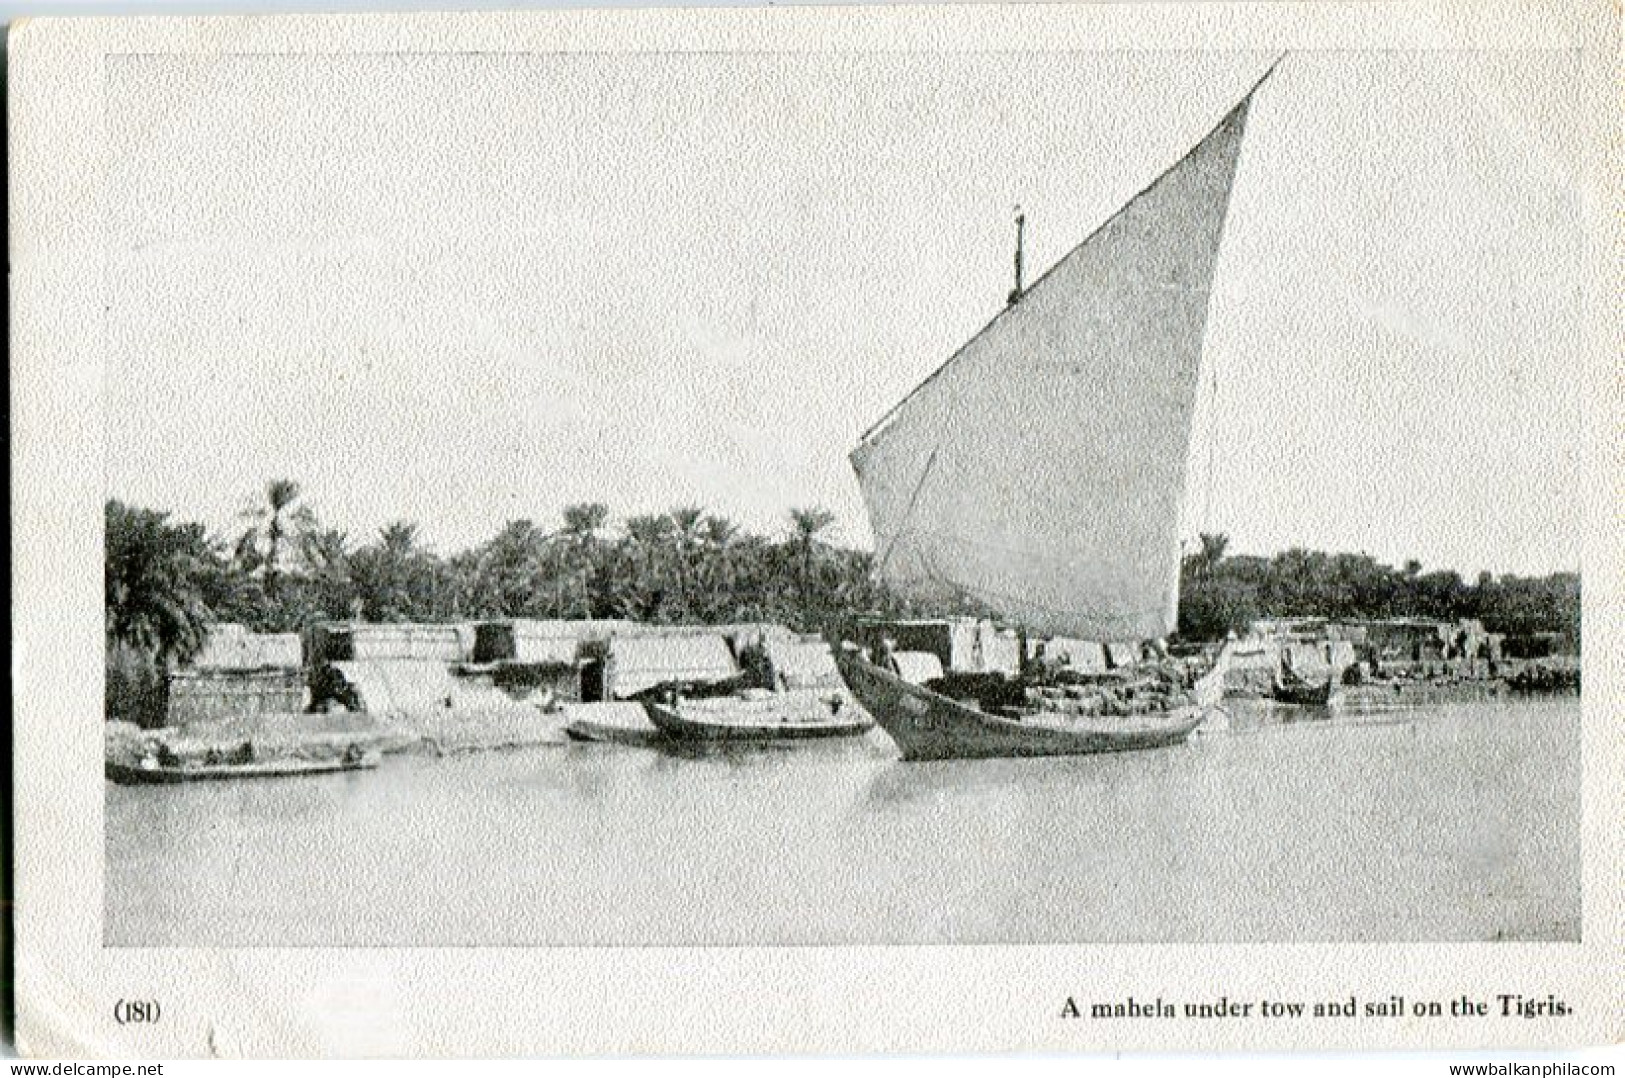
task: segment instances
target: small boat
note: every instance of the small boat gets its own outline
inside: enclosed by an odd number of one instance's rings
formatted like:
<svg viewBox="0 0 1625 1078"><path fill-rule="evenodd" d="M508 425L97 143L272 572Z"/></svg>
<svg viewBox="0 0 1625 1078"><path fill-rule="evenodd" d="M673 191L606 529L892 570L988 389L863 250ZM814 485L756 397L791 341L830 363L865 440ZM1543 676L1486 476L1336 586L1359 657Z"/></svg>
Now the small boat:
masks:
<svg viewBox="0 0 1625 1078"><path fill-rule="evenodd" d="M199 781L263 778L282 778L377 768L380 762L380 754L376 752L347 752L344 756L327 760L311 760L291 758L238 763L170 762L162 763L150 756L133 765L108 760L105 765L106 777L113 782L125 785L160 785Z"/></svg>
<svg viewBox="0 0 1625 1078"><path fill-rule="evenodd" d="M585 719L567 724L563 729L568 739L575 742L594 744L614 744L647 747L658 746L667 740L666 735L658 729L642 731L609 724L600 724Z"/></svg>
<svg viewBox="0 0 1625 1078"><path fill-rule="evenodd" d="M670 738L685 741L769 741L856 736L871 729L874 720L836 695L805 691L765 692L731 696L648 701L644 704L652 723Z"/></svg>
<svg viewBox="0 0 1625 1078"><path fill-rule="evenodd" d="M573 742L650 747L659 745L669 740L664 732L652 724L644 707L632 702L600 702L565 705L562 711L567 720L563 728L566 735Z"/></svg>
<svg viewBox="0 0 1625 1078"><path fill-rule="evenodd" d="M1294 678L1283 679L1278 677L1273 684L1272 693L1273 698L1276 702L1308 707L1326 707L1331 704L1334 694L1338 686L1334 678L1329 677L1320 685Z"/></svg>

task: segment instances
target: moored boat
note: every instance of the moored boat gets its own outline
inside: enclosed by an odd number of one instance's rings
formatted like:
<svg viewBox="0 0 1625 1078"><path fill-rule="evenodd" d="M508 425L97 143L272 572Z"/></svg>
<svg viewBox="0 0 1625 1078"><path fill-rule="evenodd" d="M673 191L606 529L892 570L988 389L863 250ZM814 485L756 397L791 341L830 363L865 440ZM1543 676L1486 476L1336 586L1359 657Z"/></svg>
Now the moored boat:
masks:
<svg viewBox="0 0 1625 1078"><path fill-rule="evenodd" d="M1308 707L1326 707L1330 705L1339 686L1335 679L1329 677L1323 682L1318 684L1292 678L1277 678L1273 685L1272 696L1277 702Z"/></svg>
<svg viewBox="0 0 1625 1078"><path fill-rule="evenodd" d="M162 785L201 781L296 777L375 768L381 763L378 752L360 752L322 760L287 758L261 761L211 763L182 761L162 763L148 756L135 765L110 760L105 763L106 778L116 783L126 785Z"/></svg>
<svg viewBox="0 0 1625 1078"><path fill-rule="evenodd" d="M666 740L665 733L657 728L646 730L637 730L618 725L596 723L589 720L579 720L568 724L563 729L568 739L575 742L598 744L614 744L641 747L656 747Z"/></svg>
<svg viewBox="0 0 1625 1078"><path fill-rule="evenodd" d="M667 741L666 733L651 723L646 708L634 702L596 702L566 705L561 709L566 720L563 730L567 737L574 742L652 747Z"/></svg>
<svg viewBox="0 0 1625 1078"><path fill-rule="evenodd" d="M837 694L806 691L780 691L700 698L645 702L650 721L670 738L686 741L770 741L857 736L873 727L873 720Z"/></svg>
<svg viewBox="0 0 1625 1078"><path fill-rule="evenodd" d="M917 761L966 758L1021 757L1088 754L1156 748L1181 742L1207 718L1209 708L1198 702L1171 710L1127 715L1074 715L1044 708L1003 709L1003 713L990 712L911 682L862 658L856 651L844 651L837 659L850 687L898 746L904 760Z"/></svg>

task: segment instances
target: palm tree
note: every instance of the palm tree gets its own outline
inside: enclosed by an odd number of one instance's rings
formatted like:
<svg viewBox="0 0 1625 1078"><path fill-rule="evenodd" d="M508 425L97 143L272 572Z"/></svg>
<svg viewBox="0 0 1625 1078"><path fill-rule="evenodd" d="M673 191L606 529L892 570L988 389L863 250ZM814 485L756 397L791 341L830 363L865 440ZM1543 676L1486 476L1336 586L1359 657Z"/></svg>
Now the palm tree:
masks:
<svg viewBox="0 0 1625 1078"><path fill-rule="evenodd" d="M675 527L670 514L644 514L628 518L625 523L627 564L620 570L626 577L621 583L622 601L618 604L624 612L636 617L659 618L667 607L671 582L671 565Z"/></svg>
<svg viewBox="0 0 1625 1078"><path fill-rule="evenodd" d="M593 582L600 565L599 534L607 524L609 517L608 507L600 503L581 503L568 506L563 510L563 527L559 535L566 544L567 573L577 582L576 613L582 616L592 616L595 607Z"/></svg>
<svg viewBox="0 0 1625 1078"><path fill-rule="evenodd" d="M1423 592L1421 584L1422 563L1416 559L1409 559L1404 562L1399 588L1401 599L1400 605L1406 615L1420 614L1423 600Z"/></svg>
<svg viewBox="0 0 1625 1078"><path fill-rule="evenodd" d="M736 620L738 600L739 554L735 544L740 534L740 527L724 517L707 516L699 527L695 554L696 568L694 581L695 615L704 621Z"/></svg>
<svg viewBox="0 0 1625 1078"><path fill-rule="evenodd" d="M706 519L700 533L703 542L714 549L720 550L730 545L738 536L740 532L739 526L726 518L711 516Z"/></svg>
<svg viewBox="0 0 1625 1078"><path fill-rule="evenodd" d="M530 520L509 521L498 534L478 549L478 568L475 607L486 612L508 616L533 615L540 612L540 595L544 582L543 566L546 538Z"/></svg>
<svg viewBox="0 0 1625 1078"><path fill-rule="evenodd" d="M695 541L699 535L701 522L705 515L704 510L694 507L681 507L670 510L668 514L676 531L676 535L680 545L688 545Z"/></svg>
<svg viewBox="0 0 1625 1078"><path fill-rule="evenodd" d="M562 534L571 540L582 543L595 539L608 522L609 514L608 507L600 503L581 503L568 506L563 511L563 525Z"/></svg>
<svg viewBox="0 0 1625 1078"><path fill-rule="evenodd" d="M834 522L834 514L822 508L802 508L789 511L795 539L800 551L799 588L804 630L811 618L810 603L810 588L815 540Z"/></svg>
<svg viewBox="0 0 1625 1078"><path fill-rule="evenodd" d="M1199 555L1202 575L1209 575L1223 558L1227 551L1230 540L1227 535L1220 533L1201 533L1199 537L1200 547Z"/></svg>
<svg viewBox="0 0 1625 1078"><path fill-rule="evenodd" d="M810 545L815 538L833 524L835 518L833 513L823 508L790 509L790 515L795 532L805 545Z"/></svg>
<svg viewBox="0 0 1625 1078"><path fill-rule="evenodd" d="M404 521L395 521L385 526L380 532L380 544L384 551L401 560L409 559L417 550L419 527L416 523Z"/></svg>
<svg viewBox="0 0 1625 1078"><path fill-rule="evenodd" d="M349 541L346 533L336 529L315 529L304 532L300 537L300 555L310 575L308 582L315 608L321 615L331 618L344 618L350 615L354 599L354 587L351 579Z"/></svg>
<svg viewBox="0 0 1625 1078"><path fill-rule="evenodd" d="M809 557L815 540L834 522L834 514L822 508L791 509L790 514L795 536L801 548Z"/></svg>
<svg viewBox="0 0 1625 1078"><path fill-rule="evenodd" d="M629 541L641 547L656 547L669 540L672 530L672 523L666 515L643 514L627 518L625 522L625 530Z"/></svg>
<svg viewBox="0 0 1625 1078"><path fill-rule="evenodd" d="M691 599L697 549L701 541L701 525L705 515L704 510L696 507L679 507L668 511L667 516L671 519L675 552L676 613L680 620L688 620L693 614Z"/></svg>
<svg viewBox="0 0 1625 1078"><path fill-rule="evenodd" d="M131 648L161 667L188 660L202 648L212 613L201 592L205 578L214 568L215 555L200 524L170 525L167 513L132 508L110 499L105 506L105 561L104 574L105 630L109 642Z"/></svg>
<svg viewBox="0 0 1625 1078"><path fill-rule="evenodd" d="M348 536L344 531L332 528L308 531L301 538L301 554L307 564L313 571L336 570L342 567L348 555Z"/></svg>
<svg viewBox="0 0 1625 1078"><path fill-rule="evenodd" d="M417 614L432 613L435 566L418 546L418 525L409 522L397 521L385 526L374 543L357 551L350 559L352 575L364 617L378 621L401 621Z"/></svg>
<svg viewBox="0 0 1625 1078"><path fill-rule="evenodd" d="M268 593L275 594L281 569L280 555L284 542L292 536L313 529L317 522L310 507L297 504L301 494L299 484L293 480L277 479L267 483L265 503L248 510L246 515L254 521L238 545L239 557L243 557L249 550L257 553L260 530L264 529L266 548L263 562L265 586Z"/></svg>

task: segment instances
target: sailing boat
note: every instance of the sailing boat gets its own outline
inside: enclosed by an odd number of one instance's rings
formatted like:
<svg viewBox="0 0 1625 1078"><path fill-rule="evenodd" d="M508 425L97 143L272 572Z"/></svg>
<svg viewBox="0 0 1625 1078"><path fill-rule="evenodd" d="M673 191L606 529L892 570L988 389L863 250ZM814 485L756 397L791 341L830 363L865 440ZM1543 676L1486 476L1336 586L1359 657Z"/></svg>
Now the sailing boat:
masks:
<svg viewBox="0 0 1625 1078"><path fill-rule="evenodd" d="M1017 285L1006 308L865 434L851 456L877 538L877 573L917 599L948 601L970 599L1019 623L1025 632L1103 642L1158 641L1177 626L1180 519L1210 289L1251 99L1269 72L1199 143L1024 291L1018 240ZM1201 678L1169 676L1166 661L1140 681L1146 706L1090 714L1086 708L1056 706L1071 695L1027 687L1023 705L1011 706L1008 691L970 700L941 683L912 684L883 656L844 645L836 657L849 688L910 759L1061 755L1159 747L1184 740L1222 696L1222 671L1217 666Z"/></svg>

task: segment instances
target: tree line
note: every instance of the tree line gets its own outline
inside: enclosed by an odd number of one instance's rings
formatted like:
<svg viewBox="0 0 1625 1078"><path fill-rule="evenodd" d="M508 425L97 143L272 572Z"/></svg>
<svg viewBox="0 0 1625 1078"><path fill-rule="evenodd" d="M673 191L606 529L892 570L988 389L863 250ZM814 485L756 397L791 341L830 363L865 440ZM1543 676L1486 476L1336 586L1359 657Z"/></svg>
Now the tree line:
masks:
<svg viewBox="0 0 1625 1078"><path fill-rule="evenodd" d="M1272 556L1228 555L1225 535L1203 534L1198 547L1183 558L1179 626L1181 637L1209 640L1244 631L1251 622L1262 617L1321 617L1356 620L1412 617L1453 622L1463 618L1479 619L1488 632L1519 636L1553 632L1571 633L1578 641L1581 623L1580 578L1576 572L1533 577L1483 572L1470 584L1453 570L1424 571L1421 562L1412 559L1395 569L1365 554L1330 553L1294 548Z"/></svg>
<svg viewBox="0 0 1625 1078"><path fill-rule="evenodd" d="M208 621L239 622L258 632L291 632L326 620L437 621L494 618L626 618L658 624L771 621L809 632L825 631L851 613L924 614L972 613L974 608L919 610L871 576L872 555L825 541L834 516L818 507L791 511L779 536L751 535L726 518L692 506L625 518L614 525L604 504L569 505L553 529L529 520L512 520L485 542L444 557L426 546L413 522L394 522L363 542L324 524L293 481L270 482L233 536L211 535L198 523L171 520L169 514L109 500L106 504L106 629L109 646L145 656L159 666L183 662L199 650ZM1481 618L1490 632L1579 631L1579 577L1573 573L1530 578L1481 574L1471 585L1453 571L1424 572L1414 560L1396 570L1363 555L1290 550L1270 558L1229 555L1224 535L1203 535L1200 548L1183 559L1179 633L1189 640L1215 640L1264 616Z"/></svg>
<svg viewBox="0 0 1625 1078"><path fill-rule="evenodd" d="M825 541L834 515L819 508L793 509L780 536L752 535L730 520L692 506L628 517L613 528L608 507L598 504L569 505L551 530L531 520L511 520L486 542L444 557L425 546L414 522L393 522L362 543L323 523L292 480L271 482L234 537L209 536L201 524L171 521L168 514L111 500L106 503L106 612L108 640L169 662L183 661L200 648L206 621L237 621L258 632L291 632L327 620L390 622L520 618L625 618L657 624L769 621L818 632L831 618L850 611L904 612L905 606L871 577L871 555Z"/></svg>

